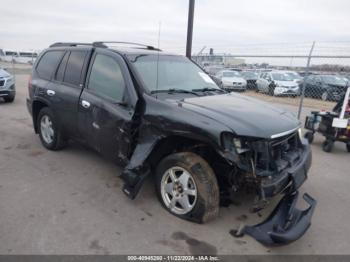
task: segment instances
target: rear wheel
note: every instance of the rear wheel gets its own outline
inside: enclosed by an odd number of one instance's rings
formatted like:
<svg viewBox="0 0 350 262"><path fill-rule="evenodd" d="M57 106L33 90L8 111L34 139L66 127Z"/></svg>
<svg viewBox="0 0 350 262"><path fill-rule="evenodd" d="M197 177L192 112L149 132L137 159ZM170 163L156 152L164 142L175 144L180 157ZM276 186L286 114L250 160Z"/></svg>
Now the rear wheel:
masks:
<svg viewBox="0 0 350 262"><path fill-rule="evenodd" d="M45 107L40 110L37 120L37 125L40 139L43 146L50 150L58 150L64 147L65 143L62 133L59 128L59 126L55 117L51 109L47 107Z"/></svg>
<svg viewBox="0 0 350 262"><path fill-rule="evenodd" d="M207 162L199 156L193 153L187 152L171 154L164 158L157 167L156 176L156 188L158 197L164 208L174 215L184 219L193 221L199 223L204 223L217 217L219 210L219 190L217 180L213 171Z"/></svg>
<svg viewBox="0 0 350 262"><path fill-rule="evenodd" d="M308 140L308 141L310 145L313 141L314 139L314 133L309 131L305 133L304 137Z"/></svg>
<svg viewBox="0 0 350 262"><path fill-rule="evenodd" d="M323 151L326 152L331 152L333 148L334 143L335 142L329 139L327 139L323 142L322 147Z"/></svg>

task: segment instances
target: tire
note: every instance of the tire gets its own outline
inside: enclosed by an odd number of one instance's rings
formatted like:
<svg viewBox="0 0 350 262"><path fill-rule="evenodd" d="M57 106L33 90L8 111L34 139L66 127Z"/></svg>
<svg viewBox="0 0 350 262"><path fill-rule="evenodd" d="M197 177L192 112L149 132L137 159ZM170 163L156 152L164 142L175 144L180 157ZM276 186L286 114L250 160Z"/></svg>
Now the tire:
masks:
<svg viewBox="0 0 350 262"><path fill-rule="evenodd" d="M59 126L55 117L51 109L47 107L43 107L40 111L37 118L37 127L40 139L43 146L48 149L54 151L62 149L65 145L65 141L63 138L62 132L60 131ZM46 125L50 125L51 128L50 133L47 129L45 133L45 127L41 125L45 123ZM50 139L47 138L50 137Z"/></svg>
<svg viewBox="0 0 350 262"><path fill-rule="evenodd" d="M321 95L321 99L324 101L328 101L329 100L329 96L328 91L323 91Z"/></svg>
<svg viewBox="0 0 350 262"><path fill-rule="evenodd" d="M307 140L308 140L309 144L313 144L312 143L314 139L314 133L309 131L305 133L304 136Z"/></svg>
<svg viewBox="0 0 350 262"><path fill-rule="evenodd" d="M167 211L176 216L184 219L199 223L204 223L214 219L218 216L219 210L219 200L220 198L219 189L216 177L212 169L204 159L194 153L186 152L171 154L164 158L157 167L156 172L156 189L159 200ZM183 181L188 181L185 187L189 189L190 195L180 189L184 189ZM184 208L181 202L185 203L189 203L188 208ZM175 175L172 180L171 173ZM174 201L171 201L176 198L176 193L178 198ZM183 193L184 197L180 197Z"/></svg>
<svg viewBox="0 0 350 262"><path fill-rule="evenodd" d="M267 87L269 88L268 91L268 93L270 96L274 96L274 93L275 87L271 86Z"/></svg>
<svg viewBox="0 0 350 262"><path fill-rule="evenodd" d="M5 95L4 100L6 103L10 103L14 102L15 98L15 95L8 95L10 96L6 96Z"/></svg>
<svg viewBox="0 0 350 262"><path fill-rule="evenodd" d="M347 153L348 151L350 154L350 143L346 144Z"/></svg>
<svg viewBox="0 0 350 262"><path fill-rule="evenodd" d="M334 142L331 140L328 139L324 141L322 145L322 147L323 151L328 153L332 151Z"/></svg>

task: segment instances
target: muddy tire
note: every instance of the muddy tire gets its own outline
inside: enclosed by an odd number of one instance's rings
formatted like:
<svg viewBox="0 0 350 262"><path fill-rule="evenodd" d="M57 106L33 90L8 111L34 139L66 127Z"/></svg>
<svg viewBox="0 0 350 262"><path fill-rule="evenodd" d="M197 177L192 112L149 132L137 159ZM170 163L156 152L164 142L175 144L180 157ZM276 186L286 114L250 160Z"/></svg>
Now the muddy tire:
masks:
<svg viewBox="0 0 350 262"><path fill-rule="evenodd" d="M58 124L57 120L54 115L51 109L47 107L43 107L40 111L37 118L37 127L40 139L43 146L48 149L54 151L62 149L65 145L66 144L61 131Z"/></svg>
<svg viewBox="0 0 350 262"><path fill-rule="evenodd" d="M194 153L186 152L172 154L166 157L161 161L156 170L156 175L155 179L157 195L164 208L177 217L199 223L204 223L214 219L218 216L219 210L219 189L216 177L212 169L204 159Z"/></svg>

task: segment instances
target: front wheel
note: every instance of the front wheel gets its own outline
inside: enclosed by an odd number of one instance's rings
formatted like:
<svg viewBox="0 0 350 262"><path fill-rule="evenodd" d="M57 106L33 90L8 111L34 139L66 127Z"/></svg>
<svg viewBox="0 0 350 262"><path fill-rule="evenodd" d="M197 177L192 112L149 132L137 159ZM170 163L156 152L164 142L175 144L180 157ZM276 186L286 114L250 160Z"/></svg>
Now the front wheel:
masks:
<svg viewBox="0 0 350 262"><path fill-rule="evenodd" d="M216 177L212 169L206 161L196 154L187 152L173 154L166 157L159 164L156 171L156 188L158 197L164 208L174 215L184 219L200 223L204 223L217 217L219 210L219 189Z"/></svg>
<svg viewBox="0 0 350 262"><path fill-rule="evenodd" d="M323 142L322 147L323 151L328 153L332 151L334 143L332 140L328 139L327 139Z"/></svg>

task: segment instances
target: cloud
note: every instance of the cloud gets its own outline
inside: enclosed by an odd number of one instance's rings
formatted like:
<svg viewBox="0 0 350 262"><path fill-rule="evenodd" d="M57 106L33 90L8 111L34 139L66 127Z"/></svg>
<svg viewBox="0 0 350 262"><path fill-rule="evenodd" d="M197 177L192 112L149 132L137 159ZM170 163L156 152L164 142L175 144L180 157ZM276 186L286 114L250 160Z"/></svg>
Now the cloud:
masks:
<svg viewBox="0 0 350 262"><path fill-rule="evenodd" d="M0 47L6 48L29 49L41 49L56 41L76 41L89 42L97 40L107 40L134 41L157 45L158 31L159 22L161 21L161 47L168 50L183 53L185 48L187 24L188 0L124 0L74 1L62 0L58 1L46 0L27 1L13 0L3 0L2 5L0 35ZM195 10L193 50L198 51L204 46L213 46L216 50L229 52L234 51L234 46L255 45L266 43L309 43L314 40L325 41L350 41L350 23L349 19L350 1L345 0L319 1L305 0L250 0L242 1L222 0L218 1L210 0L197 0Z"/></svg>

